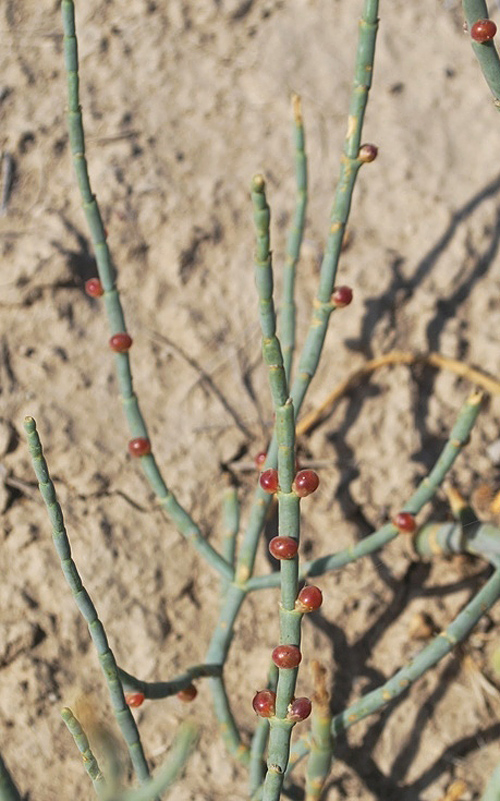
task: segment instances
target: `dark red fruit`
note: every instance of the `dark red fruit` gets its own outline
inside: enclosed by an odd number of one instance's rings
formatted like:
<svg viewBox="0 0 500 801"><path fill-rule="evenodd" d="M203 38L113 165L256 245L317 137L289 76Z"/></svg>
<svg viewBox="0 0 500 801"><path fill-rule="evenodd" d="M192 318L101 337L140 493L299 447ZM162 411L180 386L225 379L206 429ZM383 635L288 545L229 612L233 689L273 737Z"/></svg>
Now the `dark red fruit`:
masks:
<svg viewBox="0 0 500 801"><path fill-rule="evenodd" d="M177 698L184 703L188 703L194 700L198 694L195 686L191 684L187 687L177 693Z"/></svg>
<svg viewBox="0 0 500 801"><path fill-rule="evenodd" d="M318 610L322 604L323 599L321 590L317 587L312 585L310 586L306 586L301 589L298 595L296 603L296 610L304 612L310 612Z"/></svg>
<svg viewBox="0 0 500 801"><path fill-rule="evenodd" d="M135 457L139 457L147 455L151 453L151 444L148 438L143 437L139 437L129 441L128 446L128 450L130 455Z"/></svg>
<svg viewBox="0 0 500 801"><path fill-rule="evenodd" d="M296 556L298 549L298 541L291 537L277 536L272 539L269 543L269 550L272 556L280 560L288 560L292 559Z"/></svg>
<svg viewBox="0 0 500 801"><path fill-rule="evenodd" d="M252 705L255 712L262 717L268 718L274 716L275 712L276 693L270 690L264 690L256 693L252 701Z"/></svg>
<svg viewBox="0 0 500 801"><path fill-rule="evenodd" d="M98 278L89 278L85 283L85 292L91 297L96 298L102 296L104 292L101 282Z"/></svg>
<svg viewBox="0 0 500 801"><path fill-rule="evenodd" d="M288 645L285 644L276 646L272 653L272 659L276 666L280 668L289 669L297 667L300 664L302 657L300 650L296 645Z"/></svg>
<svg viewBox="0 0 500 801"><path fill-rule="evenodd" d="M414 532L416 528L416 521L414 515L408 512L399 512L392 520L393 525L397 527L401 532L410 534Z"/></svg>
<svg viewBox="0 0 500 801"><path fill-rule="evenodd" d="M316 472L312 470L300 470L295 476L292 488L297 495L301 498L305 497L313 493L319 487L319 478Z"/></svg>
<svg viewBox="0 0 500 801"><path fill-rule="evenodd" d="M263 471L259 478L259 482L262 489L266 492L270 494L274 494L278 490L279 486L278 477L278 471L273 468Z"/></svg>
<svg viewBox="0 0 500 801"><path fill-rule="evenodd" d="M265 451L261 451L255 456L254 460L256 467L260 470L264 464L266 460L267 456L267 454Z"/></svg>
<svg viewBox="0 0 500 801"><path fill-rule="evenodd" d="M109 345L113 351L119 353L123 353L129 350L132 344L132 338L126 333L117 333L112 336L109 341Z"/></svg>
<svg viewBox="0 0 500 801"><path fill-rule="evenodd" d="M130 707L136 708L141 706L145 699L145 694L141 692L132 692L124 692L126 704Z"/></svg>
<svg viewBox="0 0 500 801"><path fill-rule="evenodd" d="M341 286L335 287L331 298L331 302L335 307L340 308L344 307L348 305L352 302L353 294L352 289L347 286Z"/></svg>
<svg viewBox="0 0 500 801"><path fill-rule="evenodd" d="M358 160L364 163L368 163L374 161L378 153L378 149L375 145L366 143L362 145L358 153Z"/></svg>
<svg viewBox="0 0 500 801"><path fill-rule="evenodd" d="M471 27L471 38L478 43L484 43L492 40L496 34L497 30L496 24L491 19L480 19Z"/></svg>
<svg viewBox="0 0 500 801"><path fill-rule="evenodd" d="M311 701L306 696L297 698L289 705L288 710L287 719L296 722L304 721L310 715L312 707Z"/></svg>

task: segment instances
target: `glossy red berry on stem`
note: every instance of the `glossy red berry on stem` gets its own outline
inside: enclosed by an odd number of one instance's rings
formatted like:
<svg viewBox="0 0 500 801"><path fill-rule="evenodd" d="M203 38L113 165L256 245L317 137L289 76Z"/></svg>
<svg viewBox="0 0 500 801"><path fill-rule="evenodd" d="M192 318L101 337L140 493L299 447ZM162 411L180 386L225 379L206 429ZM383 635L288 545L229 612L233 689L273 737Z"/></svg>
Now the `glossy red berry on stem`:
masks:
<svg viewBox="0 0 500 801"><path fill-rule="evenodd" d="M331 297L331 304L337 308L342 308L348 305L352 302L353 294L352 289L347 286L339 286L335 287Z"/></svg>
<svg viewBox="0 0 500 801"><path fill-rule="evenodd" d="M279 489L278 472L276 469L272 468L262 472L259 478L260 487L266 492L270 494L274 494Z"/></svg>
<svg viewBox="0 0 500 801"><path fill-rule="evenodd" d="M260 471L266 460L267 456L267 454L264 450L255 455L254 461L256 466Z"/></svg>
<svg viewBox="0 0 500 801"><path fill-rule="evenodd" d="M274 716L275 712L276 693L270 690L264 690L256 693L252 701L252 705L255 712L262 717L268 718Z"/></svg>
<svg viewBox="0 0 500 801"><path fill-rule="evenodd" d="M291 537L277 536L272 539L269 543L269 550L272 556L279 560L288 560L292 559L296 556L298 549L298 541Z"/></svg>
<svg viewBox="0 0 500 801"><path fill-rule="evenodd" d="M129 441L128 446L128 450L130 455L135 457L139 457L147 455L151 453L151 444L148 438L143 437L139 437Z"/></svg>
<svg viewBox="0 0 500 801"><path fill-rule="evenodd" d="M366 143L361 146L358 155L358 160L364 163L369 163L375 160L377 156L378 152L378 148L373 144Z"/></svg>
<svg viewBox="0 0 500 801"><path fill-rule="evenodd" d="M115 352L119 353L123 353L129 350L132 344L132 339L129 334L122 332L124 333L117 333L112 336L109 341L109 345L111 349Z"/></svg>
<svg viewBox="0 0 500 801"><path fill-rule="evenodd" d="M496 34L497 30L496 24L491 19L480 19L471 27L471 38L475 41L481 44L492 40Z"/></svg>
<svg viewBox="0 0 500 801"><path fill-rule="evenodd" d="M192 684L177 693L177 698L181 701L185 703L189 703L195 699L198 693L196 687Z"/></svg>
<svg viewBox="0 0 500 801"><path fill-rule="evenodd" d="M145 699L145 694L141 692L132 692L124 692L126 704L130 707L136 708L141 706Z"/></svg>
<svg viewBox="0 0 500 801"><path fill-rule="evenodd" d="M296 475L292 487L293 491L301 498L305 497L315 492L319 485L319 478L316 472L312 470L301 470Z"/></svg>
<svg viewBox="0 0 500 801"><path fill-rule="evenodd" d="M104 292L101 282L98 278L89 278L85 283L85 290L86 294L93 298L97 298L102 296Z"/></svg>
<svg viewBox="0 0 500 801"><path fill-rule="evenodd" d="M321 607L323 599L321 590L317 586L310 585L302 588L299 593L297 598L296 605L297 610L305 613L315 611Z"/></svg>
<svg viewBox="0 0 500 801"><path fill-rule="evenodd" d="M287 719L296 722L304 721L310 715L312 708L311 701L306 697L300 697L293 700L288 709Z"/></svg>
<svg viewBox="0 0 500 801"><path fill-rule="evenodd" d="M289 669L295 668L300 664L302 657L300 650L297 645L292 645L282 644L275 647L272 653L272 659L274 663L278 668Z"/></svg>
<svg viewBox="0 0 500 801"><path fill-rule="evenodd" d="M392 520L392 524L398 528L400 532L410 534L414 532L416 528L416 521L414 515L408 512L399 512Z"/></svg>

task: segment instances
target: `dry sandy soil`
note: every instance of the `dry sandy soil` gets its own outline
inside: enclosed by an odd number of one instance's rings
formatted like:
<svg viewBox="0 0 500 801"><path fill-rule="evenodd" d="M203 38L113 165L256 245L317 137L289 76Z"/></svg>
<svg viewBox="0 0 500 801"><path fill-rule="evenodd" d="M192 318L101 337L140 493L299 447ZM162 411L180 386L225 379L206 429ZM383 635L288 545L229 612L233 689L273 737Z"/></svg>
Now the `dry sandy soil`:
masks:
<svg viewBox="0 0 500 801"><path fill-rule="evenodd" d="M252 266L253 236L248 187L252 173L261 169L268 179L277 285L294 198L290 95L302 94L310 168L310 204L298 286L298 331L301 342L308 324L345 128L361 0L87 0L77 3L84 115L91 175L103 212L133 343L135 385L149 424L156 456L171 486L214 544L220 543L220 496L227 474L239 484L244 524L256 475L240 467L267 443L272 414L260 349ZM202 659L218 607L218 579L185 544L157 507L137 464L129 458L102 305L84 295L83 284L96 270L72 170L66 129L61 27L57 0L3 0L0 12L0 149L13 158L14 174L5 214L1 217L0 374L2 546L0 552L0 750L27 799L91 799L93 792L58 711L90 693L95 717L115 730L94 650L61 575L27 452L21 424L26 413L37 418L78 563L121 666L146 679L169 678ZM379 158L360 172L340 277L355 290L351 307L333 315L323 361L304 409L313 409L341 379L371 356L397 350L444 353L495 375L499 372L500 121L463 30L458 2L382 2L375 74L363 138L380 146ZM304 550L309 557L335 550L369 533L396 512L438 455L471 384L444 370L398 368L380 371L342 399L334 413L299 443L301 458L320 464L321 490L304 505ZM341 740L325 799L437 801L455 779L465 779L464 801L477 798L500 755L500 685L491 667L500 608L494 608L468 640L394 706L351 729ZM306 621L300 694L311 692L310 658L319 656L329 668L334 711L385 679L423 646L408 635L415 612L426 611L439 629L447 624L485 580L488 569L482 562L459 558L419 564L407 541L397 541L378 556L318 580L326 599L320 615ZM160 766L180 720L194 714L200 722L200 743L172 797L179 801L247 798L244 771L228 757L217 734L207 686L200 681L198 698L188 709L174 698L146 704L136 712L152 767ZM231 698L245 740L255 724L250 699L264 681L269 653L277 638L277 594L252 595L243 608L227 669ZM452 480L466 496L500 488L488 447L498 438L500 399L493 397L484 409L469 446L453 469ZM443 493L418 521L450 515ZM272 570L262 544L257 570Z"/></svg>

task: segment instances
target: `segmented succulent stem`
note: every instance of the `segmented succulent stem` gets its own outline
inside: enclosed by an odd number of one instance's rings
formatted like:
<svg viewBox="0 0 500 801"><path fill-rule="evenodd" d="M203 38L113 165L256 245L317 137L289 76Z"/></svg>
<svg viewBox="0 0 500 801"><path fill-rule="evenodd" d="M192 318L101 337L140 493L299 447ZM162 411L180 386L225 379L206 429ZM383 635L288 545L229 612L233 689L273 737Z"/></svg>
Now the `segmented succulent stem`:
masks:
<svg viewBox="0 0 500 801"><path fill-rule="evenodd" d="M209 677L216 677L222 674L222 664L202 664L189 667L184 673L168 681L163 681L149 682L136 678L119 667L119 672L120 678L125 691L133 691L143 693L145 698L150 700L161 699L175 695L179 692L188 688L194 679Z"/></svg>
<svg viewBox="0 0 500 801"><path fill-rule="evenodd" d="M328 322L334 307L330 299L334 287L343 236L349 214L356 177L362 163L357 157L360 143L363 122L372 75L378 19L378 0L365 0L360 25L356 59L355 73L350 106L348 128L341 165L341 172L332 209L326 250L322 265L317 301L299 363L298 375L293 382L290 394L293 401L295 417L297 418L308 388L317 368L325 339ZM245 581L252 575L259 537L264 524L270 500L259 487L256 491L247 527L241 544L236 571L238 580ZM274 436L267 451L266 467L276 467L277 443Z"/></svg>
<svg viewBox="0 0 500 801"><path fill-rule="evenodd" d="M474 393L467 400L460 411L455 424L452 429L448 440L431 472L421 482L404 507L404 511L417 514L426 503L430 501L440 486L468 439L480 411L482 398L481 393ZM336 553L323 556L301 564L299 575L300 580L321 575L330 570L336 570L383 547L398 535L398 529L390 523L383 526L375 532L362 540ZM280 582L277 574L253 577L247 583L248 591L278 586Z"/></svg>
<svg viewBox="0 0 500 801"><path fill-rule="evenodd" d="M268 742L269 734L269 722L267 718L259 717L251 742L249 770L249 789L251 798L258 789L264 780L266 768L266 764L264 760L264 753ZM278 669L272 662L268 674L267 688L272 691L276 692L278 677Z"/></svg>
<svg viewBox="0 0 500 801"><path fill-rule="evenodd" d="M97 760L92 751L86 734L77 718L69 708L66 707L61 710L61 715L82 757L84 767L92 782L97 795L102 797L107 789L106 781L99 767Z"/></svg>
<svg viewBox="0 0 500 801"><path fill-rule="evenodd" d="M280 312L280 339L282 348L285 373L288 387L290 386L292 362L295 346L295 322L296 318L295 289L295 282L296 266L299 259L304 230L307 204L307 159L305 151L305 137L300 98L297 94L292 96L294 120L293 134L295 149L295 172L297 191L295 209L287 243L286 259L283 272L283 291Z"/></svg>
<svg viewBox="0 0 500 801"><path fill-rule="evenodd" d="M476 42L471 36L471 45L476 56L485 79L493 95L496 108L500 110L500 59L493 41L488 41L481 43ZM488 18L488 9L485 0L462 0L464 15L470 32L475 23L479 20Z"/></svg>
<svg viewBox="0 0 500 801"><path fill-rule="evenodd" d="M74 0L62 0L63 42L68 94L68 110L67 115L71 153L81 195L83 207L90 232L100 279L104 292L103 297L111 335L127 332L123 310L115 281L115 273L97 200L92 192L85 153L85 139L79 95L78 51L75 23ZM233 569L202 535L199 528L167 487L152 453L141 457L141 464L145 474L162 507L179 531L218 572L227 579L232 579ZM132 439L149 439L147 429L133 386L129 352L114 353L115 364L122 403Z"/></svg>
<svg viewBox="0 0 500 801"><path fill-rule="evenodd" d="M63 516L49 472L34 419L28 416L24 422L30 453L40 492L46 505L53 532L54 545L60 560L63 573L78 608L87 623L90 635L95 646L103 673L107 683L115 716L128 748L133 766L141 784L149 778L149 772L136 723L126 703L117 665L113 654L108 643L104 628L98 616L95 606L83 584L76 566L71 556L71 547L64 523Z"/></svg>
<svg viewBox="0 0 500 801"><path fill-rule="evenodd" d="M330 708L330 699L326 686L326 672L323 666L316 661L312 663L314 684L313 706L309 739L311 746L306 769L306 796L305 801L319 801L325 784L331 768L334 742L331 733L332 714Z"/></svg>

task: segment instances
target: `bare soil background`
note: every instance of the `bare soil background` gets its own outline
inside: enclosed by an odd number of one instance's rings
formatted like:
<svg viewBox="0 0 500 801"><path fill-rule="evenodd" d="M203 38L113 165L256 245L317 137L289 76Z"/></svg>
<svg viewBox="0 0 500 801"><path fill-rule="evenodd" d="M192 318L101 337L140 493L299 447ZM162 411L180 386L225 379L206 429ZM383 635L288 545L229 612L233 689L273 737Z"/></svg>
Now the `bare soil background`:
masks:
<svg viewBox="0 0 500 801"><path fill-rule="evenodd" d="M238 469L265 446L273 418L261 357L252 264L253 236L248 186L258 169L268 178L277 285L294 201L290 95L302 94L310 172L310 200L298 289L298 333L301 341L307 328L344 136L361 2L314 0L170 0L89 0L77 3L81 66L81 89L90 173L108 231L130 333L135 381L157 458L171 486L214 544L220 542L221 492L228 475L239 483L245 521L256 474ZM21 431L25 414L36 417L78 564L121 667L148 680L169 678L202 659L218 609L218 579L187 546L157 508L138 466L129 457L102 305L84 295L83 284L96 270L69 156L59 3L5 0L0 9L0 148L14 158L15 175L6 213L0 220L0 419L2 542L0 553L0 748L26 799L90 799L93 793L58 711L89 692L96 720L114 726L94 650L62 577ZM498 154L500 122L462 27L458 2L382 3L375 72L363 139L378 144L380 157L359 176L339 281L354 287L354 304L333 315L323 360L304 409L313 409L340 380L370 356L393 350L438 351L498 375L500 328L500 176ZM399 368L381 371L342 400L331 417L300 443L300 458L321 463L319 493L304 503L304 552L309 556L335 551L372 531L396 512L435 460L471 385L446 372ZM455 778L466 780L465 801L478 797L500 754L500 700L490 662L496 643L500 606L489 613L469 640L389 709L356 726L342 739L325 799L436 801ZM486 565L461 558L418 563L407 540L397 540L380 555L318 580L326 600L320 614L305 622L300 694L310 693L309 659L319 656L330 669L334 711L385 680L423 646L409 637L410 622L418 610L430 614L438 628L445 627L487 577ZM136 713L151 766L160 765L180 720L194 714L200 722L200 744L173 796L178 800L246 799L245 772L228 757L217 735L206 685L199 681L199 697L188 709L175 699L146 704ZM250 596L243 609L226 671L231 697L246 739L255 723L250 698L264 684L269 654L277 639L277 592ZM494 397L485 407L468 448L453 471L452 480L466 496L500 482L486 448L499 437L500 401ZM425 515L444 520L449 513L442 493ZM263 544L257 561L259 571L271 570ZM224 405L199 368L203 368L224 398Z"/></svg>

